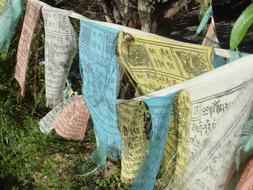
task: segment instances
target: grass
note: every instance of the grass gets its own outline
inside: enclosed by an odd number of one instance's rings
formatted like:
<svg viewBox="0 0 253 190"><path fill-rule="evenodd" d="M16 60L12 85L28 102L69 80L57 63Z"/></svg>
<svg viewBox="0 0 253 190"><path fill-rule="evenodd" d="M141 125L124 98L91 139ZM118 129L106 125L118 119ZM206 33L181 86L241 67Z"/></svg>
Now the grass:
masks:
<svg viewBox="0 0 253 190"><path fill-rule="evenodd" d="M89 159L95 148L95 139L91 122L88 127L84 141L80 142L74 142L65 140L59 137L54 132L46 136L39 131L38 122L49 110L45 105L44 69L44 65L37 63L43 60L44 49L43 38L43 24L39 25L36 31L33 42L27 80L25 97L20 97L19 93L20 89L15 79L13 78L16 61L16 56L17 46L22 26L22 22L20 22L15 36L12 41L9 54L0 54L0 150L0 189L96 189L122 189L120 182L120 173L117 164L109 175L105 176L105 172L101 172L95 175L87 177L78 177L83 172L81 167L85 161Z"/></svg>

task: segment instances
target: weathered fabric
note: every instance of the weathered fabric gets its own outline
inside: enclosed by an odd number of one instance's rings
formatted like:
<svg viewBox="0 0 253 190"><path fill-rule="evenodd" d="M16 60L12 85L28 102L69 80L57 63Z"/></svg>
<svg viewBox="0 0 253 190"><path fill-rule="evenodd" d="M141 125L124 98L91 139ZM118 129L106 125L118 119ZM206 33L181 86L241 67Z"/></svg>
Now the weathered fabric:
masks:
<svg viewBox="0 0 253 190"><path fill-rule="evenodd" d="M23 0L1 0L0 3L0 52L7 52L9 48L10 42L12 38L15 33L15 29L18 23L23 11Z"/></svg>
<svg viewBox="0 0 253 190"><path fill-rule="evenodd" d="M191 111L192 109L192 105L190 100L189 93L185 90L181 90L175 98L174 102L173 109L171 116L170 128L169 130L167 143L164 151L164 155L160 170L161 180L166 183L172 183L174 179L175 179L183 173L187 163L187 157L190 155L185 146L188 146L182 142L187 137L188 131L188 127L190 124L192 115Z"/></svg>
<svg viewBox="0 0 253 190"><path fill-rule="evenodd" d="M151 98L144 101L148 106L151 117L151 128L149 136L149 148L148 153L143 163L141 164L141 168L138 174L136 179L134 180L133 185L131 189L138 190L140 189L151 190L153 189L156 181L156 179L162 158L163 158L164 148L166 144L168 131L170 120L170 114L172 109L173 99L174 95L163 97L159 97Z"/></svg>
<svg viewBox="0 0 253 190"><path fill-rule="evenodd" d="M212 47L219 47L219 43L216 32L214 19L212 16L211 21L211 22L209 26L205 36L202 42L202 45ZM225 59L219 56L215 55L213 55L213 64L214 68L220 67L221 66L225 64L226 64L226 63Z"/></svg>
<svg viewBox="0 0 253 190"><path fill-rule="evenodd" d="M211 62L211 58L212 48L195 45L169 40L166 41L161 39L137 34L127 34L122 32L119 34L118 45L119 61L130 75L130 76L137 84L138 89L144 94L167 87L174 85L209 71L213 69Z"/></svg>
<svg viewBox="0 0 253 190"><path fill-rule="evenodd" d="M15 74L14 76L19 83L21 90L21 95L24 96L26 73L28 68L28 64L29 60L32 41L34 32L39 18L41 6L37 3L32 1L33 0L28 0L26 6L26 11L22 29L21 36L20 36L18 48L17 53L17 61L15 69Z"/></svg>
<svg viewBox="0 0 253 190"><path fill-rule="evenodd" d="M190 101L192 105L192 116L190 124L187 128L187 134L178 145L178 147L183 147L181 152L178 157L188 152L188 156L184 158L187 164L184 168L184 172L172 183L168 187L168 189L218 189L223 189L228 174L233 161L235 151L239 144L240 137L243 127L247 122L251 112L253 96L253 66L252 61L253 56L248 56L210 72L186 83L185 89L189 92Z"/></svg>
<svg viewBox="0 0 253 190"><path fill-rule="evenodd" d="M215 55L214 54L213 60L213 64L215 68L217 68L226 64L226 60L223 58L219 56Z"/></svg>
<svg viewBox="0 0 253 190"><path fill-rule="evenodd" d="M39 121L39 127L41 132L45 134L49 134L54 128L54 122L55 120L62 111L64 108L64 103L62 102L60 103L56 106L48 113Z"/></svg>
<svg viewBox="0 0 253 190"><path fill-rule="evenodd" d="M146 94L167 87L180 83L188 79L190 79L213 69L213 66L211 62L211 56L212 48L188 44L170 40L163 40L158 38L135 34L120 33L118 41L119 63L121 63L123 68L129 73L129 79L137 83L137 87L142 94ZM171 116L171 118L168 141L166 145L164 157L161 168L161 178L165 181L171 181L176 172L180 173L182 169L175 167L176 163L178 147L177 148L178 138L178 130L185 128L187 123L183 121L189 120L190 114L191 113L180 109L187 109L183 106L190 106L186 101L188 96L182 95L183 100L177 100L180 102L185 102L185 104L175 106ZM179 120L180 116L177 115L181 112L185 114L184 120ZM185 163L182 158L179 162L182 168Z"/></svg>
<svg viewBox="0 0 253 190"><path fill-rule="evenodd" d="M214 47L219 47L219 42L216 34L215 25L214 19L212 16L211 23L208 28L207 32L204 39L202 43L202 45Z"/></svg>
<svg viewBox="0 0 253 190"><path fill-rule="evenodd" d="M197 29L196 34L197 35L199 35L202 31L206 29L207 26L209 21L213 14L212 5L210 5L206 11Z"/></svg>
<svg viewBox="0 0 253 190"><path fill-rule="evenodd" d="M250 118L246 125L245 126L243 130L241 142L243 147L242 151L243 150L245 152L249 152L252 148L253 150L253 113L252 113Z"/></svg>
<svg viewBox="0 0 253 190"><path fill-rule="evenodd" d="M67 104L59 115L58 115L53 124L55 130L57 134L66 139L71 140L83 140L84 138L86 129L90 114L88 109L82 97L83 96L75 96L69 99Z"/></svg>
<svg viewBox="0 0 253 190"><path fill-rule="evenodd" d="M48 134L54 129L58 135L66 139L71 140L75 140L79 141L84 139L86 129L89 118L89 112L85 103L83 100L82 96L80 96L76 95L71 97L64 103L62 102L59 104L53 109L43 118L39 121L39 126L42 133Z"/></svg>
<svg viewBox="0 0 253 190"><path fill-rule="evenodd" d="M236 190L251 190L253 187L253 159L251 159L242 174L239 182L236 187Z"/></svg>
<svg viewBox="0 0 253 190"><path fill-rule="evenodd" d="M53 107L60 103L63 99L63 93L67 77L69 71L74 57L77 49L76 35L68 16L64 14L56 9L51 8L47 7L43 7L42 11L44 20L45 32L45 79L46 91L47 107Z"/></svg>
<svg viewBox="0 0 253 190"><path fill-rule="evenodd" d="M244 159L247 159L246 155L249 154L250 154L250 152L253 148L253 112L252 112L249 119L243 129L242 132L239 145L236 151L235 160L235 167L234 167L236 171L234 172L238 174L240 168L241 162L244 162ZM243 159L240 158L243 157Z"/></svg>
<svg viewBox="0 0 253 190"><path fill-rule="evenodd" d="M5 9L7 4L7 0L0 0L0 16Z"/></svg>
<svg viewBox="0 0 253 190"><path fill-rule="evenodd" d="M103 163L101 164L105 164L106 158L108 156L112 158L118 158L121 148L121 144L119 130L117 126L116 100L117 96L117 87L119 75L118 67L116 59L116 44L118 33L118 29L99 24L100 23L87 20L81 20L81 26L79 38L80 60L80 68L83 81L82 93L91 115L93 121L96 138L97 148L97 152Z"/></svg>
<svg viewBox="0 0 253 190"><path fill-rule="evenodd" d="M151 98L144 101L149 109L149 116L145 107L142 102L132 102L118 105L119 125L121 133L123 145L122 152L121 177L123 181L130 184L129 189L137 190L141 189L150 190L154 188L155 182L163 155L164 147L166 143L169 124L169 118L172 107L173 98L174 95L169 96ZM151 118L147 118L151 116Z"/></svg>
<svg viewBox="0 0 253 190"><path fill-rule="evenodd" d="M118 104L117 106L118 120L118 124L120 131L122 143L121 164L121 181L128 184L132 184L138 173L144 161L149 149L148 134L147 123L150 116L143 102L133 101L123 104Z"/></svg>

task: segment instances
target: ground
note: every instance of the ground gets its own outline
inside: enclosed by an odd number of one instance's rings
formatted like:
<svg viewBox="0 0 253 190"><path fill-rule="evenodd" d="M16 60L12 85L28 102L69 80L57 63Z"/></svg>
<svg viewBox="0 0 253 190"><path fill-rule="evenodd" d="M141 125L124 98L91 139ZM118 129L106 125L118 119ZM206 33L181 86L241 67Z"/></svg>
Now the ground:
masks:
<svg viewBox="0 0 253 190"><path fill-rule="evenodd" d="M35 35L29 68L28 81L26 93L24 98L19 96L19 88L16 81L12 78L15 65L15 59L18 41L22 25L22 20L17 29L16 35L12 41L10 51L8 55L0 54L0 144L0 189L6 190L11 189L125 189L120 182L120 164L108 161L108 166L106 170L94 175L87 177L79 176L89 170L84 163L89 159L95 147L95 139L91 122L89 125L85 139L81 142L73 142L65 140L57 136L53 133L46 136L39 131L37 123L49 110L45 107L44 86L44 76L43 65L36 63L43 60L43 25L41 22ZM161 17L158 21L158 34L178 40L183 41L200 44L204 36L197 37L194 35L199 22L199 7L196 3L192 3L189 7L170 19L165 19ZM67 1L59 0L57 1L43 0L53 6L74 11L95 20L104 20L104 13L94 0L77 0ZM220 41L223 48L228 48L228 42L231 29L234 18L228 19L224 21L221 16L217 16L217 30ZM249 43L252 39L252 30L241 46L241 50L248 52L253 52L253 43ZM71 20L76 30L79 30L79 23L75 20ZM80 89L80 82L77 78L74 88ZM74 67L78 64L78 60L75 60Z"/></svg>

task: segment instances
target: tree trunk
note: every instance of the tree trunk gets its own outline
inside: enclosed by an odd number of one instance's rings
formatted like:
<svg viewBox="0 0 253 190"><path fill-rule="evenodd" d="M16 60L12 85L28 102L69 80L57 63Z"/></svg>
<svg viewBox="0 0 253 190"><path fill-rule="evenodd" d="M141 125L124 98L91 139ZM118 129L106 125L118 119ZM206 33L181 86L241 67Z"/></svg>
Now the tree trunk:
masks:
<svg viewBox="0 0 253 190"><path fill-rule="evenodd" d="M97 0L102 8L105 14L105 18L107 22L117 23L126 26L143 30L143 31L155 33L158 26L158 18L162 16L168 18L176 15L179 11L188 6L186 5L192 1L190 0L116 0Z"/></svg>

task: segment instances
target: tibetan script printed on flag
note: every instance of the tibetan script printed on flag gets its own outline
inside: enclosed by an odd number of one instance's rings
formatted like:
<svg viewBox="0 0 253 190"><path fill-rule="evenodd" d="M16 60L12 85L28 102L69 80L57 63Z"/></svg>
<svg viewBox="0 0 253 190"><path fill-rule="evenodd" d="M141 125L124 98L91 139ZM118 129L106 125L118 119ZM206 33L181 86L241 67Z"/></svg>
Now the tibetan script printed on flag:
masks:
<svg viewBox="0 0 253 190"><path fill-rule="evenodd" d="M149 93L167 87L174 85L209 71L213 69L211 58L212 48L195 45L169 40L166 41L161 39L137 34L129 34L121 32L118 39L118 45L119 61L130 75L132 79L136 82L139 89L143 94Z"/></svg>
<svg viewBox="0 0 253 190"><path fill-rule="evenodd" d="M17 61L15 70L15 74L14 76L19 83L21 88L21 95L24 96L24 92L25 86L26 75L29 59L31 47L33 36L38 19L39 19L40 11L41 6L35 2L28 0L27 3L26 8L26 12L23 24L23 26L19 42L17 53Z"/></svg>
<svg viewBox="0 0 253 190"><path fill-rule="evenodd" d="M183 172L176 178L174 185L168 187L168 189L223 189L225 184L226 178L229 172L237 146L238 146L242 130L250 115L253 102L253 75L252 56L248 56L226 65L193 80L189 81L189 85L186 89L188 91L190 99L192 105L191 110L192 115L191 120L186 132L178 146L181 150L178 156L185 159L186 165ZM193 81L195 85L190 85ZM189 155L184 155L186 151Z"/></svg>
<svg viewBox="0 0 253 190"><path fill-rule="evenodd" d="M137 83L137 88L144 94L145 94L180 83L184 81L195 77L213 69L213 66L211 62L211 58L212 48L195 45L169 40L162 40L158 38L136 34L129 34L121 32L119 36L118 43L119 61L129 74L131 79ZM177 131L185 128L186 123L178 119L178 113L188 114L189 109L187 110L183 110L185 105L181 103L174 107L171 118L168 141L166 145L164 157L161 168L162 178L165 180L171 180L171 176L175 175L176 170L180 173L180 169L175 167L175 162L177 154ZM187 95L183 95L181 102L187 100ZM182 168L185 162L180 161ZM190 118L188 117L184 119Z"/></svg>
<svg viewBox="0 0 253 190"><path fill-rule="evenodd" d="M130 184L130 189L135 190L142 189L153 190L158 172L163 155L164 149L167 139L169 125L170 115L172 108L172 104L174 95L170 95L170 96L150 98L144 101L148 108L149 114L147 114L147 109L142 102L137 102L133 101L128 103L120 104L118 106L119 122L119 126L121 133L123 145L122 150L122 169L121 176L122 180Z"/></svg>
<svg viewBox="0 0 253 190"><path fill-rule="evenodd" d="M145 159L144 163L141 164L141 168L137 177L132 185L132 189L135 190L141 189L152 190L156 182L156 177L158 173L163 156L164 150L166 144L171 112L174 98L174 94L169 95L161 97L154 97L144 100L149 110L151 117L151 127L149 133L149 145Z"/></svg>
<svg viewBox="0 0 253 190"><path fill-rule="evenodd" d="M146 121L149 117L147 111L147 109L143 103L143 102L132 101L132 102L117 105L118 119L118 125L120 129L121 136L122 142L121 167L121 180L125 183L133 183L134 179L136 178L147 153L148 149L148 139L145 127Z"/></svg>
<svg viewBox="0 0 253 190"><path fill-rule="evenodd" d="M117 159L121 149L121 144L119 130L117 124L117 119L116 104L119 74L119 71L117 63L116 48L116 43L118 35L118 29L106 26L90 20L81 20L80 35L79 34L80 68L83 81L83 96L91 115L93 121L96 138L97 148L97 152L103 159L104 163L107 156Z"/></svg>
<svg viewBox="0 0 253 190"><path fill-rule="evenodd" d="M39 125L41 132L47 134L54 129L58 135L66 139L73 140L83 140L85 135L86 128L89 118L89 112L83 100L83 96L76 96L76 95L69 98L66 103L61 102L53 109L43 118L39 121Z"/></svg>
<svg viewBox="0 0 253 190"><path fill-rule="evenodd" d="M57 134L66 139L73 140L83 140L85 135L86 128L89 118L90 113L89 112L86 106L82 97L83 96L78 96L80 97L71 98L68 103L57 117L54 122L54 128Z"/></svg>
<svg viewBox="0 0 253 190"><path fill-rule="evenodd" d="M70 69L73 59L75 55L77 46L76 41L76 35L68 16L55 9L47 7L43 7L42 11L44 20L45 28L45 76L46 92L47 106L51 107L55 106L63 100L63 93L68 73Z"/></svg>
<svg viewBox="0 0 253 190"><path fill-rule="evenodd" d="M188 127L191 121L191 109L192 107L190 99L189 94L185 89L177 93L179 94L174 98L173 110L171 115L169 132L168 137L167 143L165 148L163 161L161 165L161 169L160 171L163 182L170 183L176 178L181 175L184 170L187 163L187 159L189 155L185 146L188 146L181 141L187 137L188 131Z"/></svg>

